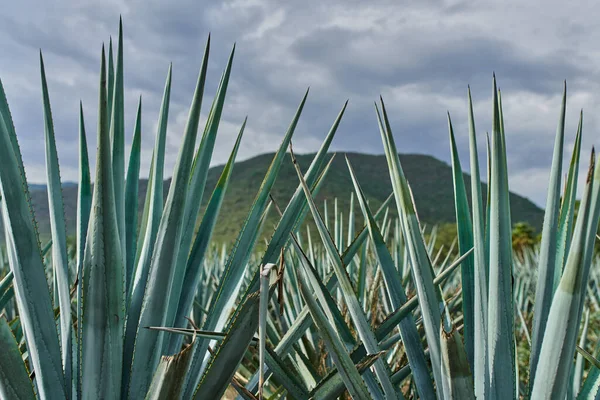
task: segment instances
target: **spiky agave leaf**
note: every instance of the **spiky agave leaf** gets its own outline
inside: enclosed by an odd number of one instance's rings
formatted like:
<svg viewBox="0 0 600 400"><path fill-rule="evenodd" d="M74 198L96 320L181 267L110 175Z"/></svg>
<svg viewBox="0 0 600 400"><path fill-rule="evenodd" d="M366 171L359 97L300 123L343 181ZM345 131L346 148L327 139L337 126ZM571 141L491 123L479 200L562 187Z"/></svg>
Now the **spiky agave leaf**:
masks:
<svg viewBox="0 0 600 400"><path fill-rule="evenodd" d="M486 132L486 146L487 168L487 183L488 181L487 190L486 202L485 229L485 250L486 260L488 260L487 271L488 275L488 287L489 285L489 265L490 243L490 217L491 189L491 185L488 183L491 182L491 142L490 137L488 132ZM489 301L489 292L488 294L488 303Z"/></svg>
<svg viewBox="0 0 600 400"><path fill-rule="evenodd" d="M259 399L262 400L264 397L263 390L264 382L264 370L266 346L266 336L269 296L269 288L270 274L273 267L277 266L272 263L261 266L260 277L259 315L259 325L258 329L259 333Z"/></svg>
<svg viewBox="0 0 600 400"><path fill-rule="evenodd" d="M368 226L365 226L361 228L355 238L350 242L348 246L344 251L342 255L342 259L345 264L349 264L354 257L357 256L358 251L361 249L369 237L369 233ZM381 205L374 215L376 221L380 219L384 214L388 208L389 204L394 198L392 192Z"/></svg>
<svg viewBox="0 0 600 400"><path fill-rule="evenodd" d="M163 210L163 179L166 137L171 87L172 64L168 70L160 112L153 156L147 188L145 205L140 228L140 234L143 238L136 257L136 264L130 289L127 313L127 318L124 347L123 363L125 367L123 370L122 397L126 396L129 384L130 368L133 356L133 351L143 299L146 288L150 263Z"/></svg>
<svg viewBox="0 0 600 400"><path fill-rule="evenodd" d="M493 89L493 118L491 156L490 205L489 238L490 243L488 317L488 352L490 383L490 390L489 395L491 399L502 399L511 398L515 395L514 334L513 301L512 286L512 233L511 229L508 178L505 141L500 101L496 87L496 81L494 76Z"/></svg>
<svg viewBox="0 0 600 400"><path fill-rule="evenodd" d="M35 222L31 205L20 151L18 147L16 134L2 85L0 81L0 160L0 187L2 198L2 210L9 263L14 276L14 286L20 322L26 340L30 360L36 373L37 388L39 396L49 399L66 399L66 389L61 361L60 348L52 307L52 303L46 279Z"/></svg>
<svg viewBox="0 0 600 400"><path fill-rule="evenodd" d="M285 363L283 358L279 357L268 345L265 350L265 356L266 364L272 372L275 379L280 383L282 388L286 390L289 397L297 399L309 398L310 396L305 386L301 381L295 369L290 367Z"/></svg>
<svg viewBox="0 0 600 400"><path fill-rule="evenodd" d="M102 55L100 81L96 167L96 176L92 201L92 208L84 253L83 276L83 295L82 336L79 340L82 351L82 398L96 398L101 397L118 398L120 393L123 358L123 342L125 315L125 297L124 268L116 214L107 112L106 71L105 55L103 46Z"/></svg>
<svg viewBox="0 0 600 400"><path fill-rule="evenodd" d="M124 160L125 156L124 131L124 113L123 50L123 31L122 20L120 17L119 24L118 45L117 49L116 68L114 78L114 85L108 118L110 133L111 157L112 167L116 214L120 240L121 244L121 255L125 263L126 258L125 205L125 169Z"/></svg>
<svg viewBox="0 0 600 400"><path fill-rule="evenodd" d="M141 115L142 101L140 95L134 129L134 133L128 165L125 193L125 229L126 243L125 264L126 269L125 273L126 287L126 293L129 294L131 285L132 277L136 256L137 243L138 213L138 199L139 177L140 164L141 142Z"/></svg>
<svg viewBox="0 0 600 400"><path fill-rule="evenodd" d="M558 227L556 258L556 265L554 271L554 277L553 292L555 292L559 284L566 260L566 256L569 250L573 232L574 214L576 199L580 157L582 126L583 112L580 112L579 122L573 151L565 185L564 198L562 199Z"/></svg>
<svg viewBox="0 0 600 400"><path fill-rule="evenodd" d="M297 227L302 224L308 212L308 209L301 185L299 185L284 211L272 237L262 258L262 263L267 262L274 261L278 254L285 245L291 232ZM323 169L327 152L337 130L342 117L348 104L347 100L338 114L319 150L308 168L306 178L310 185L314 184L313 193L316 195L333 160L332 156L327 164ZM258 290L257 284L258 279L256 272L244 296L245 297ZM250 380L249 388L253 388L257 382L256 375Z"/></svg>
<svg viewBox="0 0 600 400"><path fill-rule="evenodd" d="M277 226L263 257L263 263L268 262L274 262L279 253L289 238L289 233L297 227L303 222L308 210L307 204L302 191L302 186L298 185L283 214L280 221ZM347 106L348 101L346 101L337 116L327 135L317 153L313 159L306 173L306 182L311 188L319 178L326 163L327 152L338 128ZM253 278L253 283L251 286L255 287Z"/></svg>
<svg viewBox="0 0 600 400"><path fill-rule="evenodd" d="M575 368L572 377L571 381L572 391L572 398L576 398L579 392L581 385L584 369L584 357L579 351L576 358ZM586 344L590 317L590 309L588 308L585 314L585 318L580 338L579 345L580 348L585 348L585 342Z"/></svg>
<svg viewBox="0 0 600 400"><path fill-rule="evenodd" d="M238 365L241 361L246 349L245 347L240 352L240 343L248 343L254 335L256 331L256 322L259 316L259 292L247 297L238 307L226 331L226 336L210 360L202 376L198 385L189 397L184 394L184 398L192 398L199 400L209 398L221 398L234 375ZM275 291L275 285L271 285L271 291Z"/></svg>
<svg viewBox="0 0 600 400"><path fill-rule="evenodd" d="M552 298L555 289L554 285L558 239L558 223L560 208L560 184L562 176L562 157L564 141L564 131L566 104L566 82L565 82L559 119L556 133L547 199L546 203L538 263L538 279L535 292L534 313L532 332L532 345L530 363L530 387L533 386L538 360Z"/></svg>
<svg viewBox="0 0 600 400"><path fill-rule="evenodd" d="M76 231L77 251L76 255L77 269L77 337L81 337L82 319L83 306L82 301L83 286L82 281L84 252L91 208L92 193L87 143L82 105L80 101L79 130L79 178L77 198L77 222ZM76 388L79 399L81 396L81 347L77 343L76 361L77 369L75 372Z"/></svg>
<svg viewBox="0 0 600 400"><path fill-rule="evenodd" d="M0 345L3 350L3 354L0 358L0 396L4 399L34 400L35 397L32 383L30 379L17 342L5 317L0 315Z"/></svg>
<svg viewBox="0 0 600 400"><path fill-rule="evenodd" d="M208 338L212 340L223 340L227 334L220 332L213 332L190 328L180 328L158 327L149 327L146 329L156 330L160 330L174 334L182 336L186 336L191 337L198 336ZM256 345L259 339L253 338L250 344Z"/></svg>
<svg viewBox="0 0 600 400"><path fill-rule="evenodd" d="M407 299L402 282L382 235L368 206L364 195L349 160L346 158L351 177L360 207L366 221L372 243L384 277L384 281L391 305L396 310L406 303ZM420 337L411 314L401 321L399 326L403 343L419 395L423 398L434 398L435 394Z"/></svg>
<svg viewBox="0 0 600 400"><path fill-rule="evenodd" d="M381 136L383 141L398 212L401 218L403 231L410 258L413 277L418 295L418 301L421 308L429 352L431 360L433 373L438 390L438 397L441 393L440 386L442 381L439 334L441 315L441 311L444 307L440 292L433 282L434 274L421 231L420 225L412 199L411 193L400 163L384 103L381 101L382 109L385 126L384 126L378 109L376 109Z"/></svg>
<svg viewBox="0 0 600 400"><path fill-rule="evenodd" d="M598 236L597 233L597 229L600 217L600 168L597 168L594 173L591 199L592 207L590 214L590 218L587 226L586 237L587 244L585 249L583 279L585 283L589 279L593 256L596 254L594 244ZM584 288L580 294L580 301L583 306L584 303L587 292ZM577 321L581 321L583 308L582 306L579 310ZM596 165L600 165L600 156L596 161Z"/></svg>
<svg viewBox="0 0 600 400"><path fill-rule="evenodd" d="M448 121L452 162L453 179L455 207L457 226L459 253L462 255L473 247L473 227L471 220L464 179L449 113L448 114ZM469 256L463 262L461 272L462 306L464 327L463 331L467 356L470 365L474 366L474 288L475 282L474 261L473 256Z"/></svg>
<svg viewBox="0 0 600 400"><path fill-rule="evenodd" d="M285 155L285 150L291 139L308 95L308 90L304 96L279 149L275 155L257 194L252 207L236 240L236 245L228 258L217 290L213 299L203 328L207 330L220 330L228 318L228 313L224 311L230 308L234 300L235 295L239 289L240 280L244 272L253 247L257 239L260 220L269 200L270 191L275 181ZM202 366L208 345L207 341L198 339L189 373L189 379L184 397L191 396L201 377Z"/></svg>
<svg viewBox="0 0 600 400"><path fill-rule="evenodd" d="M320 382L318 384L310 393L310 398L328 400L338 399L346 389L342 376L337 369L334 370ZM367 356L356 365L359 373L364 374L372 365L379 358L384 355L383 350L381 353Z"/></svg>
<svg viewBox="0 0 600 400"><path fill-rule="evenodd" d="M183 282L183 286L176 316L174 326L181 327L185 325L186 319L190 314L200 279L202 270L202 264L207 249L210 243L222 204L234 167L237 154L246 125L247 119L245 119L241 127L237 138L229 158L214 189L205 211L203 218L197 233L188 259ZM174 338L173 341L181 347L181 339Z"/></svg>
<svg viewBox="0 0 600 400"><path fill-rule="evenodd" d="M580 315L583 304L581 300L581 293L587 285L586 264L586 259L585 255L586 247L594 243L589 241L587 235L588 225L591 221L596 204L592 204L592 191L594 172L594 153L593 150L585 189L575 227L572 245L567 258L567 262L558 288L554 296L548 316L547 327L544 335L535 377L531 394L532 398L541 399L564 398L567 392L576 344Z"/></svg>
<svg viewBox="0 0 600 400"><path fill-rule="evenodd" d="M51 232L53 244L52 251L53 272L56 279L56 288L58 292L58 301L60 305L60 321L61 351L66 385L70 388L72 380L72 337L71 330L72 326L71 305L71 300L69 292L69 274L67 254L66 230L60 173L49 95L42 55L40 51L40 66L43 97L46 167L48 188L47 187Z"/></svg>
<svg viewBox="0 0 600 400"><path fill-rule="evenodd" d="M12 286L14 276L13 272L9 270L2 280L0 282L0 293L3 294ZM0 310L2 309L1 307Z"/></svg>
<svg viewBox="0 0 600 400"><path fill-rule="evenodd" d="M469 116L469 132L470 156L472 212L474 253L473 259L474 277L474 318L473 322L474 334L473 364L472 364L476 397L485 398L488 386L487 334L488 280L488 262L485 249L485 218L482 200L476 134L471 93L469 87L468 94Z"/></svg>
<svg viewBox="0 0 600 400"><path fill-rule="evenodd" d="M290 335L286 334L282 339L275 349L276 354L285 354L288 349L288 342L285 340L291 341L294 333L303 332L309 327L304 324L310 321L307 306L302 307L297 303L301 310L288 332ZM344 342L354 345L355 341L336 306L332 311L334 315L333 319L338 323L337 327ZM305 266L305 268L310 268L310 262L306 254L302 251L295 235L291 233L292 239L292 243L300 260L300 264ZM312 190L314 196L317 194L323 183L333 160L333 156L321 173ZM251 391L255 391L258 380L258 375L254 374L245 387ZM295 275L290 272L290 268L284 269L288 274L288 276L293 285L295 293L299 293ZM331 305L335 304L330 295L324 301ZM303 207L304 210L298 218L298 221L303 221L305 212L305 203ZM244 296L246 296L253 292L250 287ZM290 201L286 210L291 209L292 201ZM281 216L281 221L284 221L285 212ZM328 290L322 292L327 295L330 294ZM334 280L331 279L327 282L334 284ZM313 163L318 159L316 155ZM267 367L265 374L269 372ZM295 300L299 301L299 297Z"/></svg>
<svg viewBox="0 0 600 400"><path fill-rule="evenodd" d="M300 181L312 215L318 229L319 234L327 252L330 261L336 274L343 297L348 307L349 312L368 353L374 354L380 351L374 334L358 301L342 260L332 238L323 221L317 209L308 186L300 170L295 158L293 158L293 163ZM394 388L389 379L389 367L385 364L383 360L379 359L374 365L377 378L382 386L383 392L387 398L401 398L402 394Z"/></svg>
<svg viewBox="0 0 600 400"><path fill-rule="evenodd" d="M577 396L577 400L589 400L596 399L600 394L600 368L592 366ZM595 353L596 358L600 357L600 347L597 347L596 354Z"/></svg>
<svg viewBox="0 0 600 400"><path fill-rule="evenodd" d="M353 398L360 399L368 399L370 395L358 370L352 361L345 347L341 341L336 331L331 325L310 290L310 285L301 273L298 273L299 286L304 300L310 312L312 318L322 339L325 343L345 385L348 391Z"/></svg>
<svg viewBox="0 0 600 400"><path fill-rule="evenodd" d="M317 271L310 263L304 252L301 248L296 237L292 236L294 248L296 253L300 259L300 264L305 272L305 276L313 289L314 295L321 305L325 314L335 327L338 335L348 350L356 346L356 341L345 320L337 304L332 296L334 285L334 279L328 279L326 284L320 279ZM299 290L299 282L296 277L295 281L297 290ZM306 304L303 309L309 309ZM335 275L331 275L333 278Z"/></svg>
<svg viewBox="0 0 600 400"><path fill-rule="evenodd" d="M134 348L129 385L129 398L138 398L145 395L151 382L153 372L158 364L161 353L164 333L139 328L150 326L164 326L168 304L163 296L169 293L179 249L183 227L183 220L190 172L198 127L207 69L209 49L209 41L206 47L201 67L185 130L183 141L179 152L167 198L158 229L154 248L152 254L148 276L148 281L144 295L142 305Z"/></svg>
<svg viewBox="0 0 600 400"><path fill-rule="evenodd" d="M595 168L593 183L593 188L591 198L591 202L593 206L587 228L586 235L587 244L585 248L583 277L583 281L587 282L590 272L592 258L595 253L595 247L593 244L598 236L597 231L598 222L600 217L600 168ZM584 398L593 398L592 396L598 397L600 392L600 370L594 365L589 373L577 399ZM580 290L580 302L583 306L586 294L586 290ZM580 322L582 313L582 306L579 310L579 316L575 319ZM600 155L596 161L596 165L600 165ZM599 358L599 353L596 349L596 358Z"/></svg>
<svg viewBox="0 0 600 400"><path fill-rule="evenodd" d="M408 299L404 305L394 311L376 328L375 333L378 340L382 340L393 331L393 330L402 320L416 309L418 305L418 294ZM449 266L437 275L433 281L434 285L438 286L445 282L460 265L461 265L462 261L472 253L473 249L472 249L457 259Z"/></svg>
<svg viewBox="0 0 600 400"><path fill-rule="evenodd" d="M108 73L107 96L107 113L108 117L107 118L109 122L113 120L111 115L113 108L112 106L114 90L114 83L115 79L114 74L114 63L113 59L114 57L112 36L109 37L108 62L108 70L107 75Z"/></svg>
<svg viewBox="0 0 600 400"><path fill-rule="evenodd" d="M197 215L200 209L217 134L231 72L235 47L231 53L216 94L200 144L193 163L184 215L184 226L178 258L175 268L171 290L171 295L168 300L167 317L166 325L172 325L175 321L186 274L187 264L190 254L190 247L194 238L194 231L196 227ZM173 337L166 336L165 349L169 355L178 351L181 343Z"/></svg>

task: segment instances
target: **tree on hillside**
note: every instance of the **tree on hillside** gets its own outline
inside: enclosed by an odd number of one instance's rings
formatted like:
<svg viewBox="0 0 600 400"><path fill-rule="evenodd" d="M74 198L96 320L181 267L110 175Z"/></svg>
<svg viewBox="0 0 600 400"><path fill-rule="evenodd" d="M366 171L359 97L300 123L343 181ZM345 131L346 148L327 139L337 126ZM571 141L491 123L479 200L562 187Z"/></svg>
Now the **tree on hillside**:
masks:
<svg viewBox="0 0 600 400"><path fill-rule="evenodd" d="M537 242L534 228L526 222L519 222L514 224L512 234L512 247L515 252L520 253L526 248L532 247Z"/></svg>

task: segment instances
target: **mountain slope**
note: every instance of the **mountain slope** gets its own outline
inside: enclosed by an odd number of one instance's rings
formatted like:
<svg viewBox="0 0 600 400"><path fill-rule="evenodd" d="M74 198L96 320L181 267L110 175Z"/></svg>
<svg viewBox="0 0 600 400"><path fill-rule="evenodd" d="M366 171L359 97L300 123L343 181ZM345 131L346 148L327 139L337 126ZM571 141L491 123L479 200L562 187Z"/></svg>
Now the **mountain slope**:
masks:
<svg viewBox="0 0 600 400"><path fill-rule="evenodd" d="M385 157L381 155L371 155L356 153L337 153L325 182L317 198L317 203L323 209L323 201L327 198L329 219L333 221L334 197L338 197L338 212L343 213L343 219L347 222L350 197L353 188L344 158L345 154L352 164L365 193L371 202L371 206L375 209L385 200L392 191ZM406 175L412 188L420 220L428 224L451 222L455 220L451 166L430 156L415 154L401 154L400 158ZM218 241L229 241L234 240L241 227L273 157L273 153L261 155L236 163L215 232L214 238ZM283 164L271 195L283 210L298 185L298 179L288 155ZM539 231L543 221L543 210L524 197L511 193L511 213L513 223L522 221L527 222ZM50 232L46 191L43 186L34 185L31 192L41 236L48 239ZM68 235L74 234L76 214L77 185L65 183L63 189ZM218 166L210 169L203 204L204 208L224 166ZM299 164L305 172L314 154L297 156ZM147 180L140 180L139 204L141 213L147 184ZM268 236L271 232L268 227L276 222L276 211L272 208L263 236ZM356 205L354 212L359 222L363 219L359 217L360 211ZM465 184L470 186L470 177L465 173ZM170 179L165 183L165 197L168 190ZM389 211L395 216L395 206L391 206ZM483 185L483 193L487 193L487 186Z"/></svg>

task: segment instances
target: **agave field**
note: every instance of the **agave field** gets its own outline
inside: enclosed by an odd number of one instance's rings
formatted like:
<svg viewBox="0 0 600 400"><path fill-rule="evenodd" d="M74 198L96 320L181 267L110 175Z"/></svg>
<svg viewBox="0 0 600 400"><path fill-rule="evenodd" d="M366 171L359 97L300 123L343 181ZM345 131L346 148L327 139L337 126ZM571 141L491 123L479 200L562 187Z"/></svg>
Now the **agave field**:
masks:
<svg viewBox="0 0 600 400"><path fill-rule="evenodd" d="M141 99L136 115L131 149L126 157L124 122L123 32L120 25L116 52L101 50L95 177L90 176L83 107L79 111L79 174L76 245L67 245L59 163L44 64L40 54L47 182L51 222L51 242L40 244L18 140L4 89L0 82L0 185L5 244L0 253L0 392L2 399L310 399L352 398L357 399L599 399L600 379L598 328L600 321L600 261L594 252L600 209L600 169L592 149L580 207L575 211L582 128L581 118L570 164L563 169L566 93L565 85L556 133L541 244L513 255L505 140L519 140L505 133L500 91L493 82L493 121L487 143L487 203L483 203L477 142L486 138L476 131L470 92L468 100L471 184L466 188L449 115L448 121L459 251L435 251L435 227L426 234L399 159L395 139L383 99L375 107L373 126L381 135L392 184L388 200L377 210L371 209L353 172L362 166L347 164L355 188L345 223L336 207L335 217L313 199L326 179L332 157L328 150L347 106L343 106L309 168L302 172L293 155L292 138L308 95L304 95L263 180L234 245L225 248L211 240L246 125L240 121L239 134L216 187L209 193L205 187L235 55L232 51L211 106L201 137L197 141L210 47L208 39L168 195L163 199L164 160L171 90L171 70L166 78L143 212L137 210L141 149ZM295 164L299 186L288 204L277 204L270 195L282 163ZM279 216L276 227L265 223L268 212ZM257 244L263 232L270 238L262 251ZM210 196L206 209L200 209L203 196Z"/></svg>

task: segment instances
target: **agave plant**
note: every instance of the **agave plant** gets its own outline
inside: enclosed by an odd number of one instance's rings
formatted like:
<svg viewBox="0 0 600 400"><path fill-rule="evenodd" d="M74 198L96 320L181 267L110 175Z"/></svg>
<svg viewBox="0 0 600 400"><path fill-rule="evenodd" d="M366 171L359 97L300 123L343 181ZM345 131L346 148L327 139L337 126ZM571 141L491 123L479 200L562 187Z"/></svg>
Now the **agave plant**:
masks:
<svg viewBox="0 0 600 400"><path fill-rule="evenodd" d="M293 398L297 399L370 398L468 399L473 398L596 398L600 385L600 364L592 349L593 327L598 321L589 310L598 311L600 263L593 253L600 210L600 172L592 158L578 216L574 212L582 127L581 121L561 203L562 159L566 101L565 90L557 133L541 245L514 258L511 245L511 225L504 125L500 93L494 81L492 134L488 146L488 189L484 206L472 102L469 94L471 205L468 198L451 121L448 117L458 235L458 257L451 249L435 253L435 226L427 236L420 223L409 184L401 166L384 100L375 110L392 181L392 194L374 213L348 158L347 165L354 188L349 210L340 210L335 198L332 227L326 202L321 209L314 200L332 163L327 151L346 109L344 104L309 167L298 165L290 142L307 98L305 93L232 247L220 246L211 240L246 124L243 120L235 145L204 210L201 205L231 73L235 47L225 68L197 149L196 144L210 49L209 37L166 201L163 197L164 160L171 88L171 68L167 73L143 211L138 221L137 201L141 151L142 107L139 101L127 169L125 165L124 58L122 23L114 59L111 40L107 58L103 47L101 55L95 180L91 181L83 107L79 111L79 175L76 242L72 249L67 239L58 157L44 64L40 55L51 242L41 247L15 129L4 90L0 81L0 186L6 248L0 250L0 310L0 341L6 355L0 359L0 394L7 399L70 399L89 398L132 399ZM283 161L295 164L299 187L283 208L269 196ZM256 244L264 231L270 237L263 252ZM266 225L266 215L279 213L277 226ZM521 361L524 349L531 352L531 361ZM578 341L579 327L587 306L582 332Z"/></svg>

